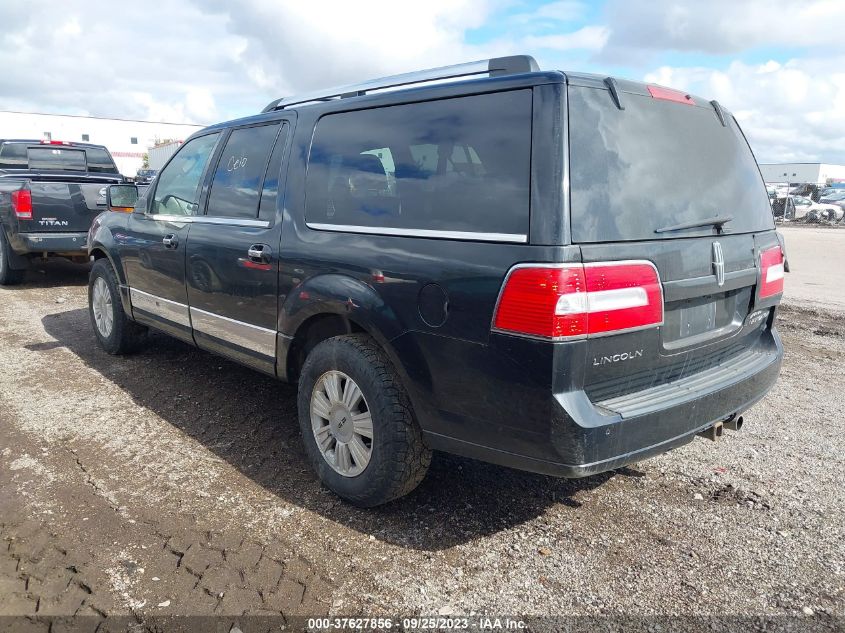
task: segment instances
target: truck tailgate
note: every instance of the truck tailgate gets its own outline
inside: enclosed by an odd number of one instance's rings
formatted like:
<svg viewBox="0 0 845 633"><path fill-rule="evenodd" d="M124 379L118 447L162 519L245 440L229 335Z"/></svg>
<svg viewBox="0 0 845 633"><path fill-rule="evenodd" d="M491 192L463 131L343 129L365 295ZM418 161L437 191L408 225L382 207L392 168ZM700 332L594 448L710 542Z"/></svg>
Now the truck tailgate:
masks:
<svg viewBox="0 0 845 633"><path fill-rule="evenodd" d="M87 232L96 216L106 208L105 188L107 184L99 183L52 182L30 182L33 214L31 220L20 219L20 232L25 233L54 232Z"/></svg>

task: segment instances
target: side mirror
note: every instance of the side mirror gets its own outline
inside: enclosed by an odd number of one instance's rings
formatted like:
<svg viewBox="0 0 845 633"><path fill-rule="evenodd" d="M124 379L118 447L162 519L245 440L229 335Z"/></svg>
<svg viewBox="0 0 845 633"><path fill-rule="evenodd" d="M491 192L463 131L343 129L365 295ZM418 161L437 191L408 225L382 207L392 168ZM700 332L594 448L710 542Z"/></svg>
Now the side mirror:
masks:
<svg viewBox="0 0 845 633"><path fill-rule="evenodd" d="M132 213L139 196L137 185L131 184L120 184L118 185L112 185L107 188L107 193L106 197L108 210L113 212Z"/></svg>

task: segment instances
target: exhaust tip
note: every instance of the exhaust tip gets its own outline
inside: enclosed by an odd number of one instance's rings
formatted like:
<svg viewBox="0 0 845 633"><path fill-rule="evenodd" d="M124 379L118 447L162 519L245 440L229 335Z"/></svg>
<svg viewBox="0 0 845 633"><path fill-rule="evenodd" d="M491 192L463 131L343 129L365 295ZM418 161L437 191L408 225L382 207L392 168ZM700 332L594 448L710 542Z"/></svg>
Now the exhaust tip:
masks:
<svg viewBox="0 0 845 633"><path fill-rule="evenodd" d="M740 415L725 421L724 423L724 427L730 430L737 431L741 430L744 424L744 418Z"/></svg>

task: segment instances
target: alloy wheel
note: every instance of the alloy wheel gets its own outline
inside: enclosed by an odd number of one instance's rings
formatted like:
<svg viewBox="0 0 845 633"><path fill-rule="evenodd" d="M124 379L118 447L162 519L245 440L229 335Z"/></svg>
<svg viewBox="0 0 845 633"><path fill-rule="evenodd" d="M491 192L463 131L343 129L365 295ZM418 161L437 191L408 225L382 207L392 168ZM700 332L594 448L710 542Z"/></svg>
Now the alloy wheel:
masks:
<svg viewBox="0 0 845 633"><path fill-rule="evenodd" d="M371 413L361 390L352 378L340 371L332 370L319 377L312 392L310 405L311 423L317 446L326 462L338 473L346 477L354 477L361 474L368 465L372 455L373 443L373 426Z"/></svg>

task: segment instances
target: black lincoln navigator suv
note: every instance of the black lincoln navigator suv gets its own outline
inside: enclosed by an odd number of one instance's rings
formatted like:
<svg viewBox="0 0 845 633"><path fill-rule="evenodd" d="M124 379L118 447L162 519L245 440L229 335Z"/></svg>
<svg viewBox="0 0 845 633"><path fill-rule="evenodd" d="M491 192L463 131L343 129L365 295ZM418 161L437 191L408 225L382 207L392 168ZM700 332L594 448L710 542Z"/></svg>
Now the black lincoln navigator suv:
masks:
<svg viewBox="0 0 845 633"><path fill-rule="evenodd" d="M186 141L139 200L131 184L110 187L109 205L119 211L100 215L90 232L90 312L95 335L105 350L116 355L138 349L149 326L298 386L299 417L306 451L323 483L351 503L370 507L408 493L422 480L434 449L563 477L579 477L619 467L741 423L740 415L774 386L783 354L774 316L783 291L784 256L757 163L734 117L718 103L662 87L600 76L539 70L531 57L509 57L404 75L272 102L261 114L204 129Z"/></svg>

